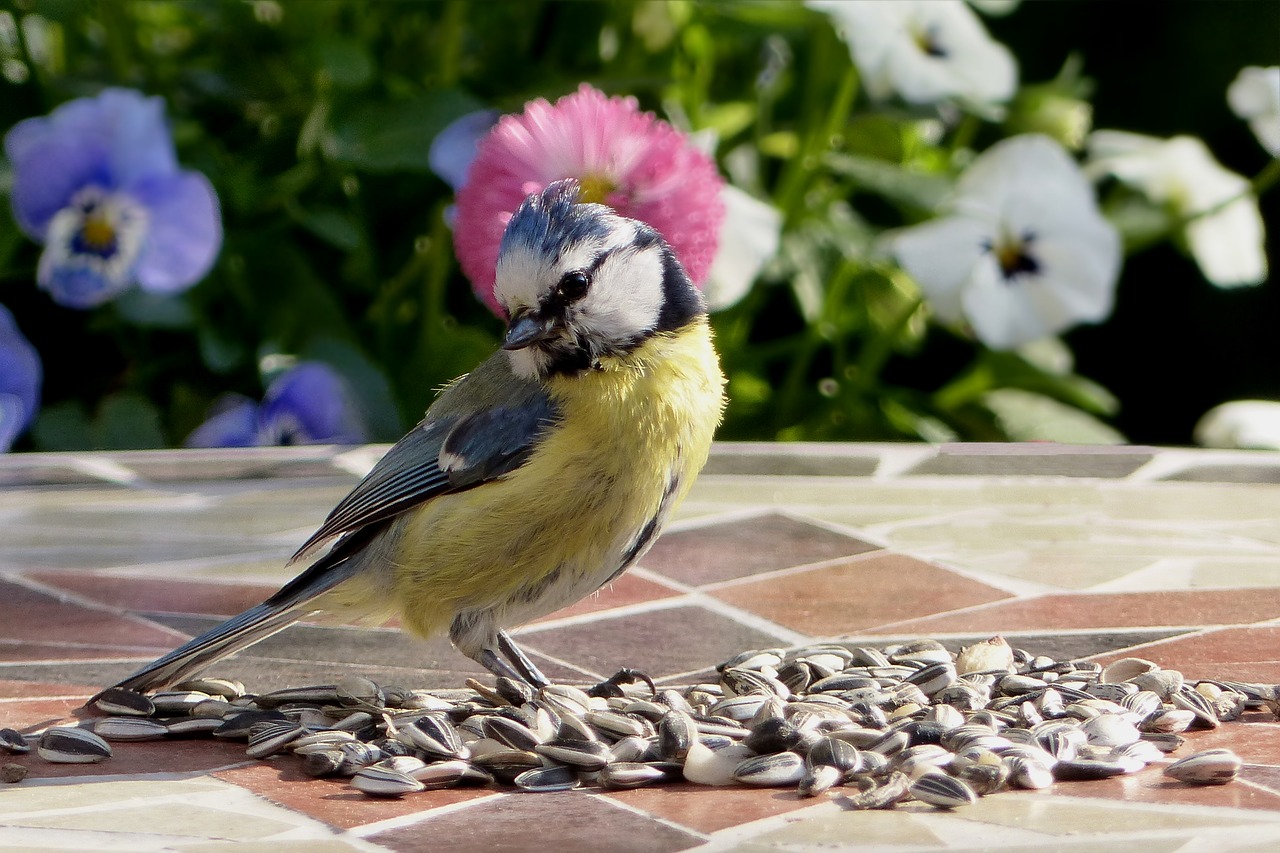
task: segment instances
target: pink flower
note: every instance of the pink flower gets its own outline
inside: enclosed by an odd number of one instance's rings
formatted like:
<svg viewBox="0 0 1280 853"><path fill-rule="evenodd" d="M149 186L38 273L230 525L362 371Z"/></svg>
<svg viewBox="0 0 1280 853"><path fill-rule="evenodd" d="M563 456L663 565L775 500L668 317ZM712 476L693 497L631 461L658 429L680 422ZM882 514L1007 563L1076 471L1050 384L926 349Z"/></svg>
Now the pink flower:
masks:
<svg viewBox="0 0 1280 853"><path fill-rule="evenodd" d="M520 115L505 115L480 142L465 183L458 191L453 233L457 255L478 296L496 313L503 313L493 294L496 263L501 237L512 214L528 193L539 191L555 180L572 177L581 181L583 201L606 203L622 215L648 223L668 241L694 282L702 285L715 257L724 210L721 193L723 183L712 160L672 126L640 110L635 98L611 97L585 84L553 105L542 98L528 103Z"/></svg>

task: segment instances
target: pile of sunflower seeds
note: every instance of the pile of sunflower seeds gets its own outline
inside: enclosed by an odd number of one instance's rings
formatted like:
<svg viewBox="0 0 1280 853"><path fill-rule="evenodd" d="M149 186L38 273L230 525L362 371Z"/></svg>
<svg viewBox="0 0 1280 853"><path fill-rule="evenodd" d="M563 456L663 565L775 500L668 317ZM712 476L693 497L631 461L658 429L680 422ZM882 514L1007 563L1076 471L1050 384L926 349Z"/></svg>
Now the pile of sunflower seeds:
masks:
<svg viewBox="0 0 1280 853"><path fill-rule="evenodd" d="M94 699L93 708L107 715L80 726L47 729L36 742L39 756L54 762L96 762L111 757L111 743L204 736L247 742L247 757L261 760L289 754L312 777L344 777L367 796L391 797L447 787L499 784L530 791L560 791L588 785L621 790L666 782L794 788L806 798L828 792L849 809L887 808L911 800L950 809L1006 788L1040 789L1058 782L1132 774L1180 749L1187 729L1217 727L1251 709L1268 709L1279 719L1278 686L1230 681L1186 681L1181 673L1135 657L1105 665L1030 655L997 637L953 653L933 639L878 648L823 645L787 651L776 649L745 651L717 667L718 679L678 689L658 689L644 675L626 670L589 690L557 683L540 689L499 677L493 687L469 680L466 690L415 690L378 684L354 675L336 684L249 695L240 683L209 677L149 696L112 688ZM1189 784L1222 784L1236 778L1242 760L1228 750L1213 748L1166 765L1165 774ZM30 747L17 732L0 732L0 748L20 752Z"/></svg>

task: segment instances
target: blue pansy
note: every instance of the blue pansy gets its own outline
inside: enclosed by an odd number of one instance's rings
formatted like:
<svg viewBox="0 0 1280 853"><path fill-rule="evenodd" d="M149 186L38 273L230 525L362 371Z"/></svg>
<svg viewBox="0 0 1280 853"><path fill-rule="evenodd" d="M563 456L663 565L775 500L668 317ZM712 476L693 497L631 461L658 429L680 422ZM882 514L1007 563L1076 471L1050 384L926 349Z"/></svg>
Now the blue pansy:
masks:
<svg viewBox="0 0 1280 853"><path fill-rule="evenodd" d="M21 121L5 135L5 152L13 167L12 205L17 222L28 235L45 246L38 268L38 282L62 306L86 309L104 303L134 283L153 293L174 293L188 288L208 272L221 246L222 232L217 195L204 175L178 167L173 141L164 119L164 101L129 89L106 89L96 97L72 100L45 116Z"/></svg>
<svg viewBox="0 0 1280 853"><path fill-rule="evenodd" d="M428 152L428 161L432 170L456 192L465 184L471 163L475 160L479 141L497 122L502 114L496 110L481 110L465 114L448 125L433 139Z"/></svg>
<svg viewBox="0 0 1280 853"><path fill-rule="evenodd" d="M187 447L233 447L314 444L358 444L368 441L368 428L345 382L334 370L324 363L303 361L288 370L270 383L261 404L241 395L227 394L216 402L209 418L187 437Z"/></svg>
<svg viewBox="0 0 1280 853"><path fill-rule="evenodd" d="M21 333L7 308L0 306L0 452L7 452L16 438L31 424L39 407L42 367L36 350Z"/></svg>

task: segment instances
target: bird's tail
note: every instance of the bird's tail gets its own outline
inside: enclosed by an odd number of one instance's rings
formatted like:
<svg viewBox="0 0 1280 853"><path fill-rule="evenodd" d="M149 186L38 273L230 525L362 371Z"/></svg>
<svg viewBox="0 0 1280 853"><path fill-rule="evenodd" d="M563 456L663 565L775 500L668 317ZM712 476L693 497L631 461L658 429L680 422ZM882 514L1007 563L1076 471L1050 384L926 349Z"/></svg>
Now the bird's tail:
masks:
<svg viewBox="0 0 1280 853"><path fill-rule="evenodd" d="M114 686L140 692L147 692L177 683L200 671L212 663L280 631L309 613L308 609L264 603L256 606L196 637L169 653L152 662Z"/></svg>
<svg viewBox="0 0 1280 853"><path fill-rule="evenodd" d="M299 620L326 609L317 599L357 573L362 565L367 546L380 534L383 525L369 525L337 541L333 548L264 602L203 633L124 679L115 686L139 692L155 690L180 682L215 662L274 634Z"/></svg>

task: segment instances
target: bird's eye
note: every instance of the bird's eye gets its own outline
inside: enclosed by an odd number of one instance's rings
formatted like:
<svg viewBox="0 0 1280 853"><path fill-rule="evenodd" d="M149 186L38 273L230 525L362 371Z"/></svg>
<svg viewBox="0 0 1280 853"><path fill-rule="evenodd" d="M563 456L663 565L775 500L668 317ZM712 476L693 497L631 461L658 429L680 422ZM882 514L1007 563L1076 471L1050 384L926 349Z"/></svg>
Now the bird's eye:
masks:
<svg viewBox="0 0 1280 853"><path fill-rule="evenodd" d="M590 285L590 278L586 272L578 270L566 273L562 278L557 288L558 295L566 301L574 301L584 297Z"/></svg>

